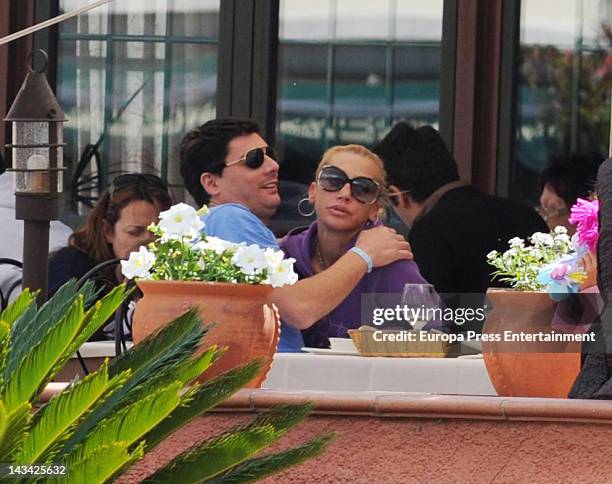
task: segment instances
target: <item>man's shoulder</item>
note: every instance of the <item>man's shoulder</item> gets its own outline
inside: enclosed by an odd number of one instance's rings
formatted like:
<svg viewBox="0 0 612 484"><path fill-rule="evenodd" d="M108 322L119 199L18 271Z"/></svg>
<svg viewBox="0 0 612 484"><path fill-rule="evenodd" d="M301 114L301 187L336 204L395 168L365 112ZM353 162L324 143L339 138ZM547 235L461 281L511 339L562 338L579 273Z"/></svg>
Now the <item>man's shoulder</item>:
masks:
<svg viewBox="0 0 612 484"><path fill-rule="evenodd" d="M278 247L276 239L274 235L265 225L262 220L246 207L239 204L230 203L217 206L211 209L209 213L202 218L205 224L204 232L208 235L215 236L236 243L245 242L251 244L256 244L263 247Z"/></svg>

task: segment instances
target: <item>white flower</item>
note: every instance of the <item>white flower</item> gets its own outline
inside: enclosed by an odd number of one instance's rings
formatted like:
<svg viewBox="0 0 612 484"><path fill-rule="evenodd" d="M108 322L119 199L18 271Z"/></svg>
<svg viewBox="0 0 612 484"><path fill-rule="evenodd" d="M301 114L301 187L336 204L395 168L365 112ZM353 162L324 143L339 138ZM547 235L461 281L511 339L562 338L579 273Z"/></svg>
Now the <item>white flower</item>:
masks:
<svg viewBox="0 0 612 484"><path fill-rule="evenodd" d="M554 228L554 233L557 234L567 234L567 228L564 226L559 225Z"/></svg>
<svg viewBox="0 0 612 484"><path fill-rule="evenodd" d="M515 237L511 239L508 241L510 247L524 247L524 241L522 238L518 237Z"/></svg>
<svg viewBox="0 0 612 484"><path fill-rule="evenodd" d="M495 258L498 254L499 253L495 250L493 250L489 252L486 257L488 258L486 259L491 259Z"/></svg>
<svg viewBox="0 0 612 484"><path fill-rule="evenodd" d="M284 259L275 264L270 267L269 275L265 283L271 284L274 287L280 287L289 284L293 284L299 279L293 268L293 264L296 260L292 258L287 259Z"/></svg>
<svg viewBox="0 0 612 484"><path fill-rule="evenodd" d="M127 261L123 260L121 262L121 269L124 276L129 279L132 279L136 277L145 278L149 276L149 272L155 261L155 255L147 250L144 246L141 245L138 252L131 252Z"/></svg>
<svg viewBox="0 0 612 484"><path fill-rule="evenodd" d="M512 248L503 253L502 257L504 258L502 259L508 259L513 257L517 255L517 253L516 249Z"/></svg>
<svg viewBox="0 0 612 484"><path fill-rule="evenodd" d="M543 256L543 254L541 250L538 249L534 249L530 251L531 256L537 260L541 259Z"/></svg>
<svg viewBox="0 0 612 484"><path fill-rule="evenodd" d="M559 233L561 234L556 234L554 237L555 243L560 244L569 244L570 242L570 236L565 233Z"/></svg>
<svg viewBox="0 0 612 484"><path fill-rule="evenodd" d="M220 255L221 254L226 251L235 251L238 247L246 245L244 243L238 244L228 241L212 236L206 236L206 241L201 241L196 243L193 247L193 249L198 251L211 250Z"/></svg>
<svg viewBox="0 0 612 484"><path fill-rule="evenodd" d="M279 250L275 250L272 248L269 248L265 249L264 254L266 257L270 265L274 265L280 263L284 258L284 254L283 252Z"/></svg>
<svg viewBox="0 0 612 484"><path fill-rule="evenodd" d="M536 232L531 236L531 240L534 245L539 246L550 246L554 245L554 241L553 237L549 234L542 233L540 232Z"/></svg>
<svg viewBox="0 0 612 484"><path fill-rule="evenodd" d="M254 244L244 247L239 247L232 259L232 263L238 266L244 274L252 275L262 271L268 267L268 261L263 251L259 246Z"/></svg>
<svg viewBox="0 0 612 484"><path fill-rule="evenodd" d="M196 210L192 207L184 203L180 203L173 206L168 210L161 212L159 216L160 219L159 226L163 231L165 239L171 239L194 238L204 228L204 224L197 214Z"/></svg>
<svg viewBox="0 0 612 484"><path fill-rule="evenodd" d="M201 256L198 261L198 266L201 271L205 270L206 264L203 258Z"/></svg>

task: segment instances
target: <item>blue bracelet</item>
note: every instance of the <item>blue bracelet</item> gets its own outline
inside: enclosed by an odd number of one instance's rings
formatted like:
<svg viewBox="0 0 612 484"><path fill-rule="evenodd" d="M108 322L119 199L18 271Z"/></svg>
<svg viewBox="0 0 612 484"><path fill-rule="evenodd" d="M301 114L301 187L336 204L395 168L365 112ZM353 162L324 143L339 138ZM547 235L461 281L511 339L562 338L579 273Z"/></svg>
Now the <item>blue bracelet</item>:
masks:
<svg viewBox="0 0 612 484"><path fill-rule="evenodd" d="M365 251L360 248L356 247L352 247L349 251L354 253L358 255L364 260L367 265L367 273L371 272L373 268L373 263L372 259Z"/></svg>

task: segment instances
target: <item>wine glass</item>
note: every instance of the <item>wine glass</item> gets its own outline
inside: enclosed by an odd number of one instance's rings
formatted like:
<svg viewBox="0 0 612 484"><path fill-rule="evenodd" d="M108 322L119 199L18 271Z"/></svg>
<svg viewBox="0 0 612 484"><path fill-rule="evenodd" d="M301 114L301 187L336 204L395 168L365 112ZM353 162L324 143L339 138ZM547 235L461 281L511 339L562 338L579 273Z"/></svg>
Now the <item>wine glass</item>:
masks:
<svg viewBox="0 0 612 484"><path fill-rule="evenodd" d="M402 307L407 309L408 321L414 330L421 330L429 321L435 317L435 313L434 309L440 308L440 298L432 284L423 284L407 283L404 287L401 300Z"/></svg>

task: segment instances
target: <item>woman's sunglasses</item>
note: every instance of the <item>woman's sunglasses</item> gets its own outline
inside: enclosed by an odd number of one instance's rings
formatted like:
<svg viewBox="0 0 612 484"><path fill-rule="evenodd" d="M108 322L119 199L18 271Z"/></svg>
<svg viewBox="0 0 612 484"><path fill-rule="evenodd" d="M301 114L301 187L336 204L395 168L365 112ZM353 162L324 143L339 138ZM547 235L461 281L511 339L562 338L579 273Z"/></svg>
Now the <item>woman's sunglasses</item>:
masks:
<svg viewBox="0 0 612 484"><path fill-rule="evenodd" d="M109 188L109 192L111 199L115 192L119 191L126 188L135 186L144 187L148 186L158 188L167 192L168 188L165 182L158 176L150 174L132 173L120 175L114 178Z"/></svg>
<svg viewBox="0 0 612 484"><path fill-rule="evenodd" d="M224 165L227 167L237 164L244 161L246 166L252 169L256 169L262 166L266 155L267 156L276 161L276 155L273 149L269 147L261 147L252 149L247 152L244 156L239 159L228 162Z"/></svg>
<svg viewBox="0 0 612 484"><path fill-rule="evenodd" d="M378 183L371 178L362 176L350 179L345 172L336 166L326 165L321 170L317 178L317 185L326 191L333 192L339 191L349 182L352 196L358 201L365 204L373 204L378 198L380 194L380 187Z"/></svg>

